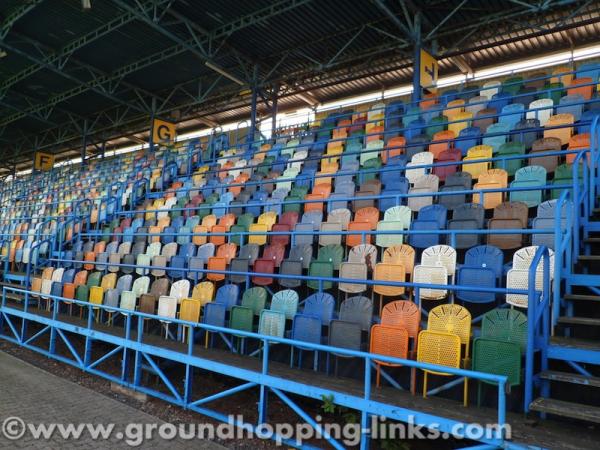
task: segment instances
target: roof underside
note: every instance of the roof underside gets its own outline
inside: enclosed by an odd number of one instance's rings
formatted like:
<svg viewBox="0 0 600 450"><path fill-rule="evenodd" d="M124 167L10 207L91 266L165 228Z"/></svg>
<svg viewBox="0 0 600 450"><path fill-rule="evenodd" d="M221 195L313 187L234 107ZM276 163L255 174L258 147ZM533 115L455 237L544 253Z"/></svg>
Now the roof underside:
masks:
<svg viewBox="0 0 600 450"><path fill-rule="evenodd" d="M412 75L411 64L416 23L419 19L424 46L439 56L441 76L459 72L455 58L458 54L472 70L520 58L565 49L595 42L600 31L600 1L543 0L537 1L505 0L414 1L372 0L277 0L249 0L233 2L218 0L91 0L91 9L83 12L81 2L73 0L5 0L0 3L0 52L0 101L0 174L9 172L15 164L19 169L29 167L32 151L45 149L67 157L79 154L86 130L89 155L96 153L99 142L140 139L134 135L148 129L152 109L158 116L204 127L248 116L251 86L259 88L259 114L268 115L272 95L278 94L280 110L307 105L308 100L321 102L408 82Z"/></svg>

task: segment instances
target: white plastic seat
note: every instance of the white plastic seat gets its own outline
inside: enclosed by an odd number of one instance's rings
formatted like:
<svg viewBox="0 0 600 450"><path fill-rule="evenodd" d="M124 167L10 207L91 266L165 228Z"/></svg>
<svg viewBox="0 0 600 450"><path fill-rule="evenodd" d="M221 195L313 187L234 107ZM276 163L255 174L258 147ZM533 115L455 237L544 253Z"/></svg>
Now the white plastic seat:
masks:
<svg viewBox="0 0 600 450"><path fill-rule="evenodd" d="M415 265L413 273L413 282L417 283L427 284L448 285L448 273L445 266L441 265L436 266L420 265ZM420 300L440 300L445 298L447 294L447 290L443 289L436 289L423 287L419 289Z"/></svg>

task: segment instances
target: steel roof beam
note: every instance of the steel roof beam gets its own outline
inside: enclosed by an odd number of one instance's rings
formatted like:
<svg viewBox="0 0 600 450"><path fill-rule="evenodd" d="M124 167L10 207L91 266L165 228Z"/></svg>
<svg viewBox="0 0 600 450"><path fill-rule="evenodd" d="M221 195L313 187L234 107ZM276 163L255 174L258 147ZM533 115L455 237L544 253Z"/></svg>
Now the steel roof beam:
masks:
<svg viewBox="0 0 600 450"><path fill-rule="evenodd" d="M4 20L0 26L0 40L5 38L15 23L42 2L44 0L27 0L25 1L21 1L19 5L12 10L8 15L8 17Z"/></svg>
<svg viewBox="0 0 600 450"><path fill-rule="evenodd" d="M116 70L109 76L98 77L90 82L85 86L79 86L51 97L45 105L41 105L28 109L28 112L32 112L56 105L68 99L76 96L94 87L106 85L121 81L123 77L187 51L184 45L178 44L174 46L137 60ZM261 23L273 17L310 2L312 0L281 0L262 9L241 17L212 31L209 37L204 38L202 42L207 43L229 36L235 32L244 28ZM24 117L23 113L18 113L0 120L0 127L11 123ZM191 37L185 44L193 45L195 40ZM132 14L128 14L132 19L136 16ZM0 85L0 93L4 86Z"/></svg>
<svg viewBox="0 0 600 450"><path fill-rule="evenodd" d="M144 104L146 110L149 110L149 104L146 103L146 99L150 99L153 97L157 97L157 101L165 101L165 99L161 98L155 94L140 87L132 84L123 80L120 84L133 92ZM68 61L77 67L86 71L94 76L106 76L109 74L93 66L83 62L71 56ZM16 37L33 45L40 49L54 53L55 53L55 50L40 42L27 36L17 33L13 33ZM79 83L84 83L87 81L79 79Z"/></svg>

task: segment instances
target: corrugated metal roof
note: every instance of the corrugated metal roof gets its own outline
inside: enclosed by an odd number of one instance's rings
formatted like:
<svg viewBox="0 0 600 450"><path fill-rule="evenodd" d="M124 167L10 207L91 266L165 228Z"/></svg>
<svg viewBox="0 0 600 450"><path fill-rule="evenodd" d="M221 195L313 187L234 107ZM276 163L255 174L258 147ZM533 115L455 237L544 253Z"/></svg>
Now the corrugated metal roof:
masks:
<svg viewBox="0 0 600 450"><path fill-rule="evenodd" d="M148 116L137 111L133 104L151 103L148 91L165 103L165 115L174 110L184 120L205 115L218 122L234 120L249 114L249 94L239 95L243 88L204 65L208 59L235 76L250 81L255 63L266 92L277 82L291 91L309 91L322 102L408 82L412 76L410 36L405 33L408 24L400 2L381 0L396 18L392 18L375 1L353 0L342 2L335 0L251 0L233 3L217 0L164 2L157 10L155 23L164 28L162 33L138 17L129 21L77 48L61 68L68 77L32 60L44 57L33 41L38 41L48 55L126 15L118 1L92 1L92 10L83 12L77 0L44 0L12 24L2 23L9 30L3 44L19 50L10 52L0 61L0 142L4 149L23 140L24 133L32 143L37 136L59 136L65 124L86 118L98 125L94 140L140 131L148 122ZM456 73L457 69L448 56L462 54L470 66L475 69L524 57L596 42L600 27L600 3L571 0L549 0L546 9L525 8L525 3L506 0L468 1L457 9L461 1L422 0L404 2L410 20L421 8L423 33L427 46L437 36L441 75ZM123 77L56 103L53 109L44 109L44 101L92 81L91 65L96 74L115 74L122 68L162 51L168 51L172 56L146 64ZM203 48L196 44L225 26L235 23L237 29ZM23 3L17 0L5 0L0 3L0 21L4 21ZM278 101L281 109L307 106L299 96L287 94ZM241 18L268 8L284 8L259 22ZM80 138L74 137L54 149L61 150L78 145ZM181 41L192 42L195 54L184 48L171 52ZM18 74L23 78L3 92L2 87ZM13 121L19 111L30 111L33 106L37 111ZM111 124L121 116L125 117L122 124ZM269 114L262 103L258 113ZM426 36L442 22L434 36ZM114 98L132 106L128 110ZM30 151L25 140L23 150ZM218 78L211 92L205 94Z"/></svg>

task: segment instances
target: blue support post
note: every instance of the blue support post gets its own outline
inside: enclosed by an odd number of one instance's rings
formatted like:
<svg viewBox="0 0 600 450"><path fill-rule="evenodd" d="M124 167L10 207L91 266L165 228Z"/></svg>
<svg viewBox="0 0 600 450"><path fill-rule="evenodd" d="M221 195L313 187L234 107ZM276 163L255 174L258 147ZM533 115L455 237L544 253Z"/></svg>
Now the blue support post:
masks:
<svg viewBox="0 0 600 450"><path fill-rule="evenodd" d="M277 123L278 101L278 96L279 86L277 83L273 88L272 102L272 106L271 110L272 112L272 116L271 121L272 119L271 137L273 137L275 133L275 131L277 127Z"/></svg>
<svg viewBox="0 0 600 450"><path fill-rule="evenodd" d="M252 91L251 103L250 122L250 126L247 135L247 151L250 152L252 148L254 140L256 127L257 106L258 96L258 88L257 84L258 70L258 66L254 66L254 73Z"/></svg>
<svg viewBox="0 0 600 450"><path fill-rule="evenodd" d="M85 165L86 156L87 144L88 123L87 120L84 120L82 142L81 154L82 166Z"/></svg>
<svg viewBox="0 0 600 450"><path fill-rule="evenodd" d="M413 86L412 101L415 105L420 101L421 96L421 92L420 67L420 54L422 45L421 40L421 19L420 14L417 13L414 18L414 52L413 75Z"/></svg>
<svg viewBox="0 0 600 450"><path fill-rule="evenodd" d="M152 154L154 150L154 142L153 138L154 130L154 121L156 117L156 98L152 98L152 106L150 118L151 124L149 136L149 141L148 154Z"/></svg>

